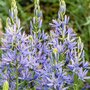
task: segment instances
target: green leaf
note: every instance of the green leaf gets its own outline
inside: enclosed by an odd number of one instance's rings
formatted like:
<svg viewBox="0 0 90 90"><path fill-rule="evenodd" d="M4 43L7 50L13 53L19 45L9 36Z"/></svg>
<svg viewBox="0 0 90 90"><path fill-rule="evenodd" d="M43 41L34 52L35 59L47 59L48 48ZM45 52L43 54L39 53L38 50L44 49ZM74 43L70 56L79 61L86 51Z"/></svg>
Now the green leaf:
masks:
<svg viewBox="0 0 90 90"><path fill-rule="evenodd" d="M77 75L75 73L74 78L74 82L73 89L76 90L81 90L82 87L84 87L84 85L83 81L79 79Z"/></svg>

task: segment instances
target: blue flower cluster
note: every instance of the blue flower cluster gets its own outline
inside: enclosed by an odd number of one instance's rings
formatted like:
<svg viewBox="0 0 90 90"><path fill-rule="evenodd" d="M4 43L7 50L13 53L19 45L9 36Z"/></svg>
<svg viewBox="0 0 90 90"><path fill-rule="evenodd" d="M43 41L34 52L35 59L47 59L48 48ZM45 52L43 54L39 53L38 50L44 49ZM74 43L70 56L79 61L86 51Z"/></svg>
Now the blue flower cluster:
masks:
<svg viewBox="0 0 90 90"><path fill-rule="evenodd" d="M68 24L69 20L69 17L65 15L66 7L64 0L60 0L60 8L58 14L58 18L57 20L53 20L50 24L51 28L50 33L47 33L42 30L42 13L40 9L39 2L39 0L35 0L35 15L30 23L30 34L26 36L25 32L22 32L22 28L20 25L20 21L18 17L17 16L18 13L16 4L15 0L12 0L12 6L10 12L10 18L7 19L6 27L6 31L2 39L2 46L1 48L3 52L2 57L0 63L0 85L1 85L6 81L8 81L9 85L9 90L35 90L67 90L74 85L74 79L76 75L80 81L81 80L83 83L86 79L90 79L89 75L88 77L87 75L89 67L89 63L85 61L85 56L83 48L84 47L82 42L81 41L81 40L73 30Z"/></svg>

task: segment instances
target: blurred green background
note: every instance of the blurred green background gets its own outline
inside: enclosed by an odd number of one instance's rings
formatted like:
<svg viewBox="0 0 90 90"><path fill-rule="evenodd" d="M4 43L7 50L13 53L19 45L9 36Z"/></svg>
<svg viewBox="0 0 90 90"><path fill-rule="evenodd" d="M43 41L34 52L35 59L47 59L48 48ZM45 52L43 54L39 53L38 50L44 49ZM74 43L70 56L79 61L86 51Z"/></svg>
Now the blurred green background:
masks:
<svg viewBox="0 0 90 90"><path fill-rule="evenodd" d="M89 60L90 60L90 0L64 0L66 1L67 9L66 13L69 17L70 15L70 26L77 32L78 36L80 36L81 37L84 44L84 46L86 53L86 59ZM40 3L41 9L43 12L43 26L46 31L48 31L50 28L48 24L52 21L52 19L58 18L57 17L57 15L59 7L59 0L40 0ZM30 21L33 16L33 12L34 8L33 0L16 0L17 2L17 4L19 12L19 17L21 20L21 25L23 25L23 29L26 30L26 33L30 33L29 32ZM3 32L4 30L6 18L9 16L9 12L11 1L11 0L0 0L0 20L1 18L0 23L0 32L2 27ZM2 25L1 23L2 21Z"/></svg>

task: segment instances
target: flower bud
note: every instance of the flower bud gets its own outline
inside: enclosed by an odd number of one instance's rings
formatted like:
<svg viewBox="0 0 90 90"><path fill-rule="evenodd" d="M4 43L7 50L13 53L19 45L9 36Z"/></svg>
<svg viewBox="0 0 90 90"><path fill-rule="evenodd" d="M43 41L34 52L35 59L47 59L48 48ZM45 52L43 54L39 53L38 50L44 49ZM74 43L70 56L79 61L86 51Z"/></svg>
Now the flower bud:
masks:
<svg viewBox="0 0 90 90"><path fill-rule="evenodd" d="M5 81L3 85L3 90L9 90L9 85L8 81Z"/></svg>

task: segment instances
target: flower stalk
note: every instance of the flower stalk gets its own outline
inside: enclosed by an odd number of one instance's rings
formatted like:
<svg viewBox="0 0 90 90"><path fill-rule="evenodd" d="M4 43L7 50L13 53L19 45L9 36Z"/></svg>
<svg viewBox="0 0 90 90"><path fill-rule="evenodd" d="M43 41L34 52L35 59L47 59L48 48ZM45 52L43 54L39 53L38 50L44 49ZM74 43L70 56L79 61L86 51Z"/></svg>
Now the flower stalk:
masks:
<svg viewBox="0 0 90 90"><path fill-rule="evenodd" d="M16 64L16 90L18 90L18 84L19 86L18 79L18 61Z"/></svg>

